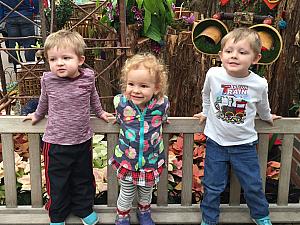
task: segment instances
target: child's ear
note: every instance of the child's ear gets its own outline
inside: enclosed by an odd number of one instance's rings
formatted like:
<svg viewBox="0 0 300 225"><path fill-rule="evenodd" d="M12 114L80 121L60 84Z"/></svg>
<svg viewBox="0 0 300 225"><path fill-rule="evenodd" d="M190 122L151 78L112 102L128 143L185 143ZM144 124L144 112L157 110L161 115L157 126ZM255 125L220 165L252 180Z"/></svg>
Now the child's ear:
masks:
<svg viewBox="0 0 300 225"><path fill-rule="evenodd" d="M85 60L85 56L80 56L79 59L79 65L81 66L83 64Z"/></svg>
<svg viewBox="0 0 300 225"><path fill-rule="evenodd" d="M260 54L258 54L255 59L254 59L252 64L257 64L261 58L263 56Z"/></svg>
<svg viewBox="0 0 300 225"><path fill-rule="evenodd" d="M223 61L222 60L222 51L220 51L218 52L219 60Z"/></svg>
<svg viewBox="0 0 300 225"><path fill-rule="evenodd" d="M160 90L160 86L158 85L156 85L154 93L154 95L157 95L158 94Z"/></svg>

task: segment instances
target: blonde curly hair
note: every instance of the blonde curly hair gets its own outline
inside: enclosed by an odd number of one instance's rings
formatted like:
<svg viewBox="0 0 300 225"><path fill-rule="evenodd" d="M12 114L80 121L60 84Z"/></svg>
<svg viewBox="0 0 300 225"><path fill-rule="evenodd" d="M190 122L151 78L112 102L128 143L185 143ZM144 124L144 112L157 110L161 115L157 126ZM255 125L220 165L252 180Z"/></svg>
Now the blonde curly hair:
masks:
<svg viewBox="0 0 300 225"><path fill-rule="evenodd" d="M163 97L167 92L167 70L165 65L162 61L152 54L150 53L139 53L128 59L126 61L122 69L121 74L121 89L123 93L125 92L127 83L127 76L129 72L129 71L137 69L141 66L142 66L149 70L150 75L155 77L155 84L158 90L158 92L154 97L158 99Z"/></svg>

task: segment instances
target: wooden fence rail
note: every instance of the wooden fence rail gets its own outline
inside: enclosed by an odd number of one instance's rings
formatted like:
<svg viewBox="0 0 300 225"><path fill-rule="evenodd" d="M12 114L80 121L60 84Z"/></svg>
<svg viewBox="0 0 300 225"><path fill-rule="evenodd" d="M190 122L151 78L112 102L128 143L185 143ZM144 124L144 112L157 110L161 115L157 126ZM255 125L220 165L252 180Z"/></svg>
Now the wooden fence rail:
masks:
<svg viewBox="0 0 300 225"><path fill-rule="evenodd" d="M6 205L0 207L0 224L48 224L49 221L47 213L42 204L40 142L40 138L39 134L43 133L46 123L46 119L34 126L31 125L30 121L22 122L24 117L16 116L4 116L0 118L0 131L2 147L4 170ZM168 204L168 174L166 169L163 173L158 188L157 204L152 204L153 218L157 224L199 224L201 220L199 205L192 204L193 146L193 137L194 133L201 132L204 127L200 127L197 120L191 117L177 118L170 118L170 124L165 125L163 130L166 150L168 147L169 134L184 133L183 168L181 204ZM273 222L284 223L282 222L296 223L300 223L300 203L288 203L288 199L294 134L300 134L300 119L296 118L284 118L275 122L273 127L264 122L259 120L256 121L256 128L259 133L259 138L258 151L261 167L261 173L264 185L266 181L265 177L267 164L269 137L269 133L277 133L282 134L283 138L281 156L281 164L277 203L270 205L271 218ZM31 205L25 206L18 206L17 201L16 180L13 135L15 133L27 133L29 138L31 193ZM231 173L230 190L230 197L229 204L221 204L220 223L251 223L246 205L240 203L240 186L235 176ZM115 217L115 207L118 194L118 183L114 172L110 166L108 166L108 186L107 205L95 205L95 209L100 215L101 224L113 224ZM96 118L91 118L91 122L95 133L107 134L108 158L113 154L113 150L118 138L118 126L111 123L106 123ZM71 216L67 219L67 224L81 224L78 218ZM132 211L132 224L137 223L134 208Z"/></svg>

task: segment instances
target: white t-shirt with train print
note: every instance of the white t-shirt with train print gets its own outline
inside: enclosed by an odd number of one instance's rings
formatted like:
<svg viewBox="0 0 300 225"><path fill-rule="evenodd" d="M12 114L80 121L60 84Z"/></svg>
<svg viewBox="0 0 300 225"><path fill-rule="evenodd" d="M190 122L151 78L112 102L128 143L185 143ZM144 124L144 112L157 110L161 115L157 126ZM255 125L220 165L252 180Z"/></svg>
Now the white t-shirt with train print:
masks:
<svg viewBox="0 0 300 225"><path fill-rule="evenodd" d="M230 76L223 67L213 67L208 70L202 92L203 96L203 113L207 118L204 133L210 138L220 145L224 146L239 145L253 142L258 139L257 133L255 129L255 118L257 114L263 120L271 120L272 117L268 99L268 87L267 80L250 71L249 72L249 76L242 78L238 78Z"/></svg>

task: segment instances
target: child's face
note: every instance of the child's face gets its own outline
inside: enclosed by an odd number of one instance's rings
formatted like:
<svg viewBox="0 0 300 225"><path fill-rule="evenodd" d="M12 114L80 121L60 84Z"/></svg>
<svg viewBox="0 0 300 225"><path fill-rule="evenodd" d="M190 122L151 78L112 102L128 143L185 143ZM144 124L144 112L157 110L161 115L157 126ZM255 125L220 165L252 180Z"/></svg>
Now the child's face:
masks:
<svg viewBox="0 0 300 225"><path fill-rule="evenodd" d="M229 75L235 77L245 77L249 75L249 71L248 70L251 65L252 64L256 64L262 56L259 54L255 54L251 47L249 43L249 40L245 39L239 41L235 43L233 39L226 41L224 48L219 54L224 68Z"/></svg>
<svg viewBox="0 0 300 225"><path fill-rule="evenodd" d="M79 56L75 53L74 49L68 47L64 48L59 48L55 47L48 50L48 59L50 67L50 70L59 77L68 77L72 78L76 77L80 74L79 69L78 71L79 66L83 64L85 58L84 56L78 57Z"/></svg>
<svg viewBox="0 0 300 225"><path fill-rule="evenodd" d="M155 79L149 72L145 67L141 66L137 69L134 69L129 71L127 75L126 86L125 94L128 99L130 100L139 107L139 108L144 109L146 104L150 101L153 96L153 95L158 93L158 89L156 88Z"/></svg>

